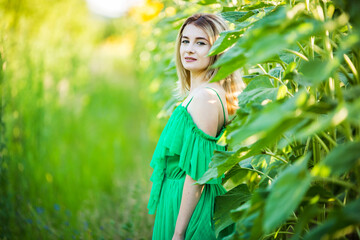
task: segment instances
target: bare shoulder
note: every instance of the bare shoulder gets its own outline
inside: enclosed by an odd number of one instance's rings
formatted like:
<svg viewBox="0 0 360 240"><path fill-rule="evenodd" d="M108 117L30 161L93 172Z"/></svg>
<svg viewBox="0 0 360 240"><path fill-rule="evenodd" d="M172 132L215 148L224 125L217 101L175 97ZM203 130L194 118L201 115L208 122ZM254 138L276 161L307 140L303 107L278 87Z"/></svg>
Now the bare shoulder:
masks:
<svg viewBox="0 0 360 240"><path fill-rule="evenodd" d="M209 103L209 101L213 100L217 98L216 92L208 88L202 88L197 91L195 95L194 93L194 100L198 102L198 104L205 104L205 105Z"/></svg>
<svg viewBox="0 0 360 240"><path fill-rule="evenodd" d="M217 97L216 93L212 90L207 88L203 88L198 90L194 96L192 101L188 108L188 111L192 117L193 121L197 126L199 128L206 133L212 136L216 136L218 131L219 121L219 109L217 103Z"/></svg>
<svg viewBox="0 0 360 240"><path fill-rule="evenodd" d="M192 102L189 108L189 110L195 114L208 113L206 114L212 113L216 113L217 111L217 105L215 100L217 99L216 93L212 90L207 88L202 88L197 91L196 94L194 94Z"/></svg>

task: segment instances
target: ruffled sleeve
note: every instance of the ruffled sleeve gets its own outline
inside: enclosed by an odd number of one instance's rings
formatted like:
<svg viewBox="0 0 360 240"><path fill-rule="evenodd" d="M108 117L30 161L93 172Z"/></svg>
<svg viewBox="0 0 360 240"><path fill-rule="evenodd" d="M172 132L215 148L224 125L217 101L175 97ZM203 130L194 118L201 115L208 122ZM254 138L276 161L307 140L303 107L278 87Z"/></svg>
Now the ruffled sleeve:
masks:
<svg viewBox="0 0 360 240"><path fill-rule="evenodd" d="M208 135L203 132L195 126L190 127L192 128L186 129L185 134L184 141L182 149L178 166L185 171L187 175L191 176L196 181L200 179L209 168L209 164L213 155L215 150L220 150L225 151L225 146L218 145L217 142L218 139ZM224 176L207 182L209 184L219 184Z"/></svg>
<svg viewBox="0 0 360 240"><path fill-rule="evenodd" d="M224 130L223 128L217 137L210 136L198 128L185 108L179 105L173 113L163 131L160 137L152 158L150 165L154 170L150 179L153 183L148 206L149 214L154 214L158 203L166 169L166 156L179 156L179 161L178 165L186 174L190 176L195 180L199 180L208 169L215 150L225 151L226 150L225 146L217 144L218 141L223 134ZM208 184L221 184L221 180L224 176L223 174L221 177L212 180L206 183Z"/></svg>

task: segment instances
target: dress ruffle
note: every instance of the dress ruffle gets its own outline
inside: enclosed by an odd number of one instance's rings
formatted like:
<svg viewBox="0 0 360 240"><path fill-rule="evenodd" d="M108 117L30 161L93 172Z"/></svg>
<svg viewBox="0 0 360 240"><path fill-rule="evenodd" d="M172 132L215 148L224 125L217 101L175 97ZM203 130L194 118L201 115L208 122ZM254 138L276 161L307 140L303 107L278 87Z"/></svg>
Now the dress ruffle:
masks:
<svg viewBox="0 0 360 240"><path fill-rule="evenodd" d="M152 158L150 165L154 170L150 179L153 183L148 206L149 214L155 214L159 199L162 185L164 179L166 167L166 157L179 155L179 162L178 166L196 181L202 177L207 170L215 149L216 150L225 151L225 146L217 144L225 129L223 128L217 137L210 136L197 127L191 116L183 106L179 105L173 112L160 137ZM206 184L221 184L221 179L225 176L223 175L216 179L211 180Z"/></svg>

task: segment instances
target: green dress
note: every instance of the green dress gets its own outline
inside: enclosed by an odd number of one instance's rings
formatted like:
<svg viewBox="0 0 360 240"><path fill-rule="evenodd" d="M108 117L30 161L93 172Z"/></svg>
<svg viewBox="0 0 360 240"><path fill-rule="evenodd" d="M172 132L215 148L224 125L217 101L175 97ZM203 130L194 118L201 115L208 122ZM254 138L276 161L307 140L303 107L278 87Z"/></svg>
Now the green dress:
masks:
<svg viewBox="0 0 360 240"><path fill-rule="evenodd" d="M191 176L194 180L198 180L206 171L211 160L214 150L225 150L225 146L222 146L216 143L223 134L225 128L223 127L217 137L210 136L198 128L193 121L191 115L188 113L187 108L192 99L191 98L186 107L179 105L173 112L160 137L152 158L150 165L154 170L150 179L153 183L148 204L149 214L156 214L153 230L153 240L171 240L173 236L180 207L184 182L186 174ZM214 228L214 222L213 218L215 197L226 193L225 188L220 184L223 176L212 180L206 183L199 201L191 217L185 234L185 238L190 240L205 239L209 240L216 239ZM225 113L223 105L224 117L225 120Z"/></svg>

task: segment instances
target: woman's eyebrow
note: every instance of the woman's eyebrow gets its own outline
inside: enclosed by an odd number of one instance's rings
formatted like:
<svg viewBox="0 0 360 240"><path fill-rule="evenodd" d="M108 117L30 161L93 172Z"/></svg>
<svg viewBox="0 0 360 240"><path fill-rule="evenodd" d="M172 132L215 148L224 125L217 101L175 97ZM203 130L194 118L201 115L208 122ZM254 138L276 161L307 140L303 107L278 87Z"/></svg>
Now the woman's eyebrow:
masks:
<svg viewBox="0 0 360 240"><path fill-rule="evenodd" d="M208 41L206 38L202 37L197 37L194 39L199 40L204 40ZM182 36L182 38L186 38L188 39L190 38L186 36Z"/></svg>

